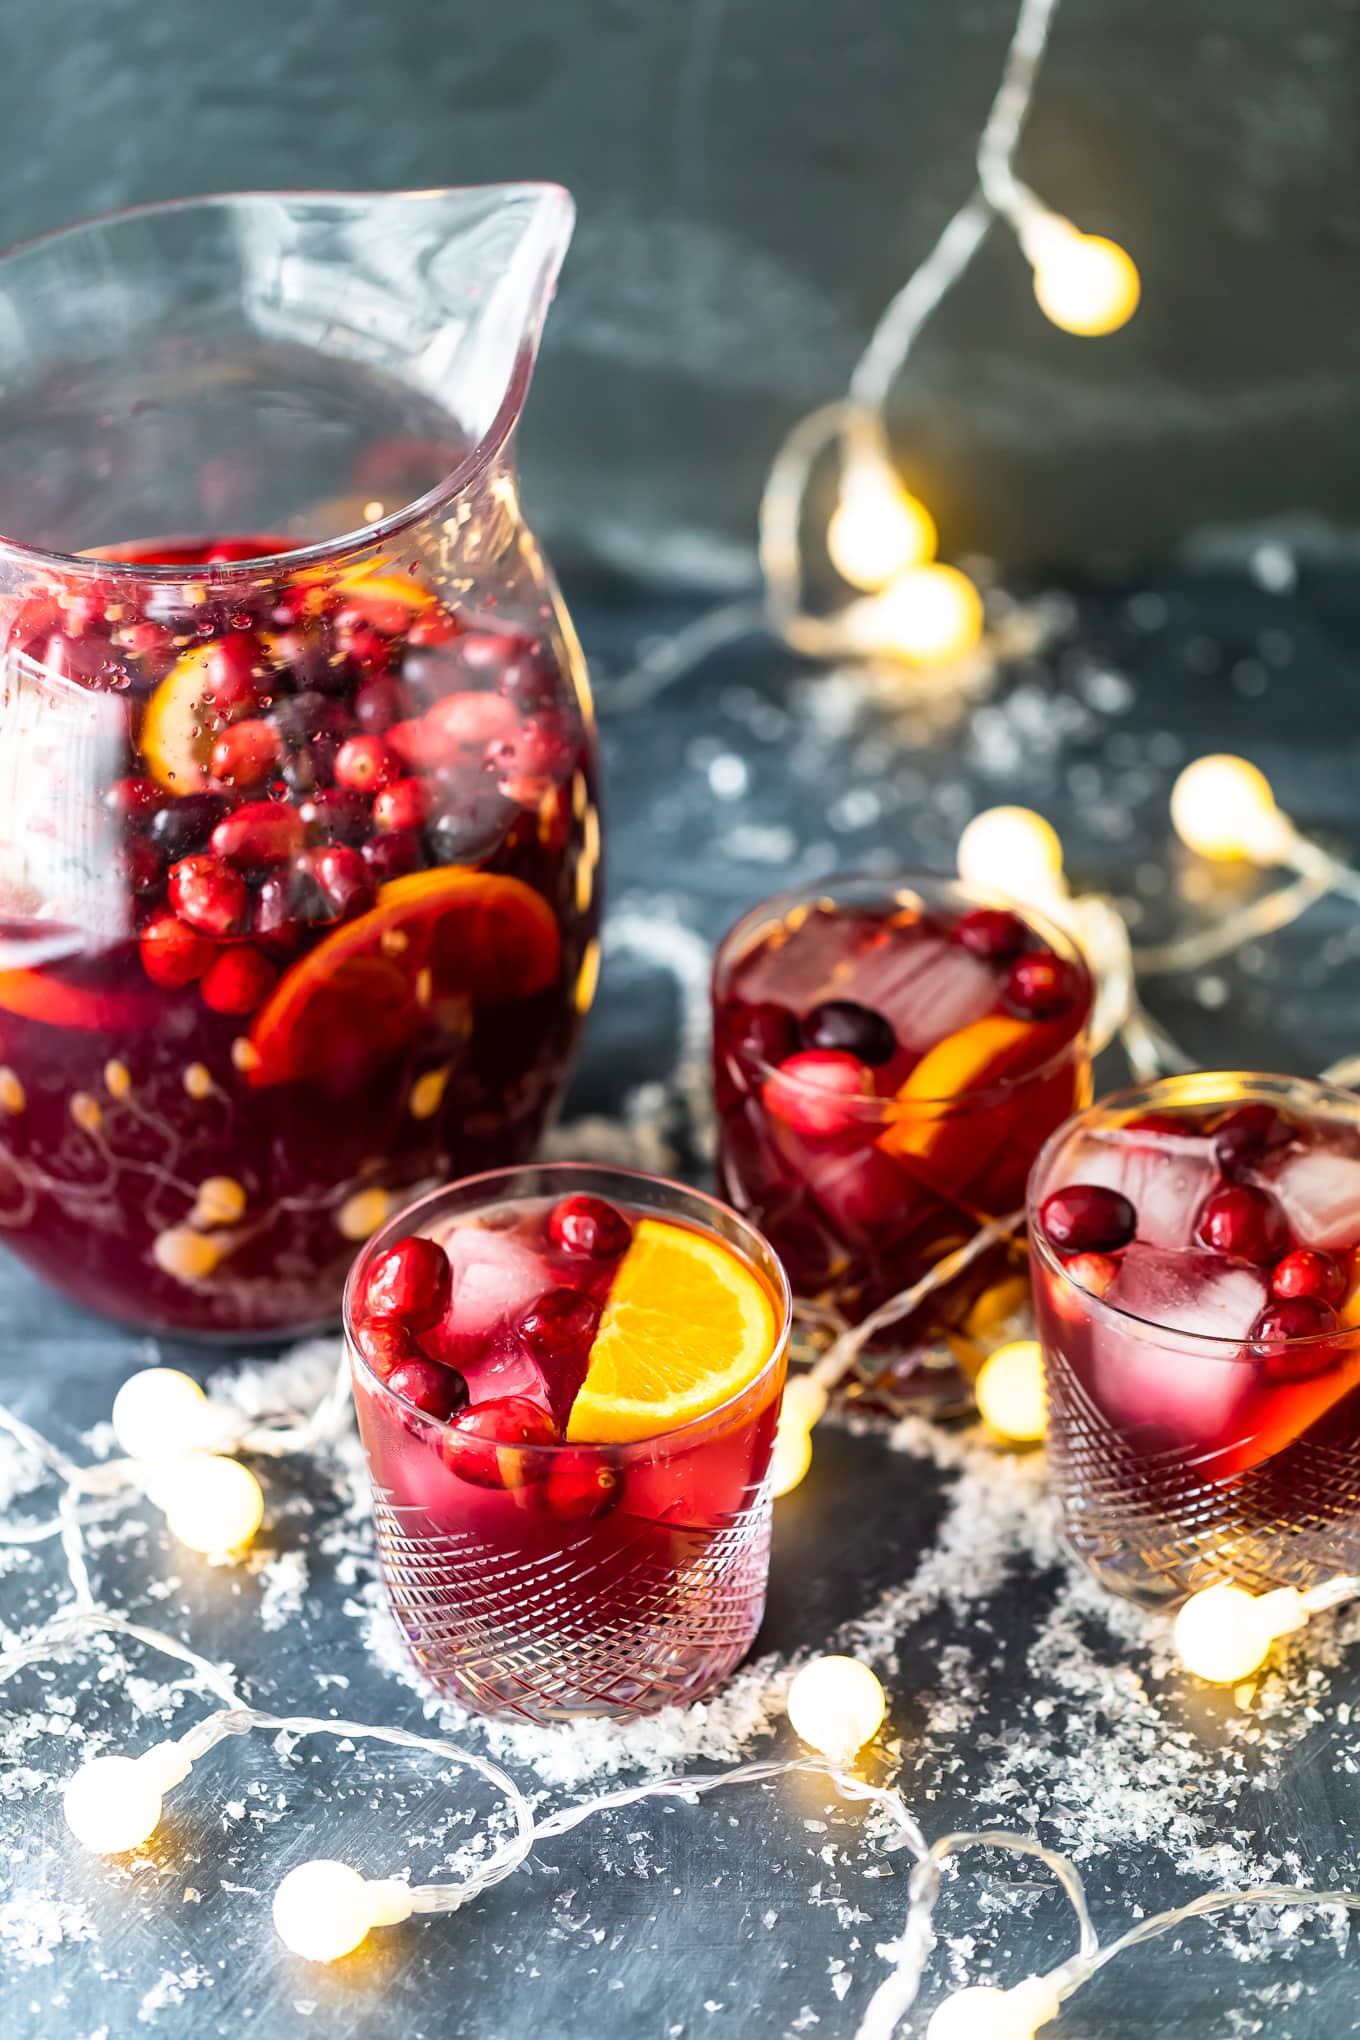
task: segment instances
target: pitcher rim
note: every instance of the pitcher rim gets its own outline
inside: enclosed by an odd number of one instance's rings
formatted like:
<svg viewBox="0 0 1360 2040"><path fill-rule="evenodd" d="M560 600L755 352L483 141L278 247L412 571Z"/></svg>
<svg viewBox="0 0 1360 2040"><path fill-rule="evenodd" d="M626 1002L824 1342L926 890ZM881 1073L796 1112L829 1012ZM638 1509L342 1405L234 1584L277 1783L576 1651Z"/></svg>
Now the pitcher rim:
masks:
<svg viewBox="0 0 1360 2040"><path fill-rule="evenodd" d="M483 435L436 485L381 518L360 524L324 541L236 561L180 565L111 559L45 547L0 533L0 558L22 566L119 581L202 583L219 586L287 562L290 570L320 566L393 539L466 489L487 470L508 439L524 402L530 375L527 345L521 340L501 403ZM569 189L556 179L487 180L465 184L349 190L332 187L275 187L204 192L104 209L0 247L0 263L88 230L148 216L212 205L226 206L261 200L301 201L445 198L477 194L532 194L561 200L568 239L575 220L575 201ZM566 243L564 238L547 294L550 298Z"/></svg>

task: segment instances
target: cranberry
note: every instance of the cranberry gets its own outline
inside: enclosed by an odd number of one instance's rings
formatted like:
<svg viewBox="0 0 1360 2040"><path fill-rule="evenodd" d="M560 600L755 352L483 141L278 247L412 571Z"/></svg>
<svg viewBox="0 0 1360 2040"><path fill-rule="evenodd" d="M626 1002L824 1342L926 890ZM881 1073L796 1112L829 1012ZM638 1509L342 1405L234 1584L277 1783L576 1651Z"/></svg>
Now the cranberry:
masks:
<svg viewBox="0 0 1360 2040"><path fill-rule="evenodd" d="M519 1321L519 1334L532 1357L540 1363L550 1363L564 1355L573 1357L587 1354L595 1338L600 1316L599 1305L589 1296L578 1290L560 1286L540 1296Z"/></svg>
<svg viewBox="0 0 1360 2040"><path fill-rule="evenodd" d="M1043 1020L1056 1018L1066 1013L1075 1003L1079 990L1078 974L1071 964L1046 950L1038 950L1019 956L1010 967L1004 996L1012 1010L1026 1017Z"/></svg>
<svg viewBox="0 0 1360 2040"><path fill-rule="evenodd" d="M1284 1116L1266 1102L1253 1102L1237 1107L1224 1118L1214 1130L1214 1150L1219 1166L1225 1175L1234 1177L1244 1170L1259 1165L1266 1155L1288 1144L1294 1135L1294 1128Z"/></svg>
<svg viewBox="0 0 1360 2040"><path fill-rule="evenodd" d="M207 660L203 696L205 705L220 716L232 717L256 705L259 698L259 681L267 669L268 661L264 647L254 632L234 632L215 641Z"/></svg>
<svg viewBox="0 0 1360 2040"><path fill-rule="evenodd" d="M329 912L324 918L343 919L370 906L374 896L374 882L368 865L360 852L347 845L330 845L305 854L305 869L314 880Z"/></svg>
<svg viewBox="0 0 1360 2040"><path fill-rule="evenodd" d="M334 774L339 785L361 793L372 793L387 785L396 774L397 767L390 751L379 736L369 734L348 738L340 747L335 759Z"/></svg>
<svg viewBox="0 0 1360 2040"><path fill-rule="evenodd" d="M540 651L526 651L523 655L514 657L503 666L496 683L498 690L523 713L530 714L552 706L558 697L560 677L554 664Z"/></svg>
<svg viewBox="0 0 1360 2040"><path fill-rule="evenodd" d="M965 914L953 929L953 939L975 956L992 961L1010 961L1020 955L1029 939L1029 931L1019 916L1007 910L979 908Z"/></svg>
<svg viewBox="0 0 1360 2040"><path fill-rule="evenodd" d="M876 1010L849 1000L835 1000L822 1003L803 1018L800 1035L805 1046L812 1049L842 1050L871 1066L881 1065L891 1060L898 1050L898 1043L892 1024Z"/></svg>
<svg viewBox="0 0 1360 2040"><path fill-rule="evenodd" d="M265 877L256 892L251 928L252 935L274 953L286 954L296 947L302 931L302 921L306 918L301 873L278 870Z"/></svg>
<svg viewBox="0 0 1360 2040"><path fill-rule="evenodd" d="M486 769L493 775L501 791L509 798L523 805L536 804L543 794L564 776L571 759L571 748L561 731L542 720L528 720L512 733L489 744L485 756Z"/></svg>
<svg viewBox="0 0 1360 2040"><path fill-rule="evenodd" d="M281 591L272 614L273 622L286 629L300 622L318 619L328 610L335 606L335 597L325 588L317 582L299 582Z"/></svg>
<svg viewBox="0 0 1360 2040"><path fill-rule="evenodd" d="M356 845L367 832L370 820L370 805L363 796L350 789L332 788L317 793L298 810L307 825L322 842L343 842Z"/></svg>
<svg viewBox="0 0 1360 2040"><path fill-rule="evenodd" d="M324 735L344 737L352 728L351 718L342 706L314 689L309 689L273 704L268 718L286 744L311 745Z"/></svg>
<svg viewBox="0 0 1360 2040"><path fill-rule="evenodd" d="M120 867L130 891L138 896L145 896L159 889L164 873L163 859L154 845L144 837L132 836L124 844L119 854Z"/></svg>
<svg viewBox="0 0 1360 2040"><path fill-rule="evenodd" d="M166 667L174 660L175 648L173 635L164 625L148 620L142 620L124 627L115 634L121 648L146 666Z"/></svg>
<svg viewBox="0 0 1360 2040"><path fill-rule="evenodd" d="M391 676L382 675L364 683L354 702L354 714L362 732L380 736L406 714L405 695L399 682Z"/></svg>
<svg viewBox="0 0 1360 2040"><path fill-rule="evenodd" d="M1102 1186L1073 1184L1053 1192L1040 1208L1040 1224L1048 1241L1061 1252L1082 1253L1108 1253L1117 1251L1134 1238L1137 1222L1136 1210L1128 1198L1116 1190Z"/></svg>
<svg viewBox="0 0 1360 2040"><path fill-rule="evenodd" d="M407 634L407 643L416 647L438 646L451 642L460 634L460 626L456 619L444 611L436 609L425 612L412 623Z"/></svg>
<svg viewBox="0 0 1360 2040"><path fill-rule="evenodd" d="M114 817L131 830L149 826L163 797L161 790L146 777L126 777L113 781L104 797L105 808Z"/></svg>
<svg viewBox="0 0 1360 2040"><path fill-rule="evenodd" d="M177 860L205 847L216 824L227 811L227 802L217 795L205 793L186 795L169 801L153 816L150 827L151 838L169 860Z"/></svg>
<svg viewBox="0 0 1360 2040"><path fill-rule="evenodd" d="M429 789L424 780L408 777L397 780L380 791L373 802L373 819L377 827L385 831L415 829L421 827L430 812L431 798Z"/></svg>
<svg viewBox="0 0 1360 2040"><path fill-rule="evenodd" d="M505 838L510 821L517 813L515 806L493 787L482 785L469 797L461 797L452 805L435 814L427 824L426 834L434 861L441 864L477 863L489 856Z"/></svg>
<svg viewBox="0 0 1360 2040"><path fill-rule="evenodd" d="M424 1358L410 1328L397 1318L376 1316L360 1319L354 1326L354 1342L360 1353L380 1380L387 1381L397 1367Z"/></svg>
<svg viewBox="0 0 1360 2040"><path fill-rule="evenodd" d="M373 1314L398 1318L415 1330L426 1329L441 1320L448 1310L452 1289L452 1272L447 1253L439 1243L422 1235L409 1235L379 1257L369 1272L365 1293L366 1306Z"/></svg>
<svg viewBox="0 0 1360 2040"><path fill-rule="evenodd" d="M173 912L163 910L152 916L141 932L139 947L143 969L154 984L171 989L179 989L200 977L212 962L216 953L215 945L196 932Z"/></svg>
<svg viewBox="0 0 1360 2040"><path fill-rule="evenodd" d="M557 1444L560 1432L547 1410L526 1397L514 1396L489 1400L464 1411L454 1418L441 1440L442 1458L452 1473L471 1483L484 1488L515 1488L543 1475L548 1469L531 1448Z"/></svg>
<svg viewBox="0 0 1360 2040"><path fill-rule="evenodd" d="M788 1009L773 1002L761 1002L737 1009L736 1036L740 1051L772 1067L777 1066L797 1052L799 1040L799 1025Z"/></svg>
<svg viewBox="0 0 1360 2040"><path fill-rule="evenodd" d="M247 802L219 823L212 833L211 847L215 856L244 869L255 870L286 862L301 850L304 840L303 822L298 810L271 800Z"/></svg>
<svg viewBox="0 0 1360 2040"><path fill-rule="evenodd" d="M419 838L414 831L395 830L366 841L362 846L361 854L374 884L380 886L419 868L423 862Z"/></svg>
<svg viewBox="0 0 1360 2040"><path fill-rule="evenodd" d="M232 867L216 856L196 855L181 860L171 868L168 885L169 904L193 927L205 933L223 937L235 934L245 925L249 903L244 881Z"/></svg>
<svg viewBox="0 0 1360 2040"><path fill-rule="evenodd" d="M854 1056L835 1050L808 1050L788 1057L762 1087L762 1099L768 1112L785 1121L798 1133L810 1137L830 1136L852 1128L861 1122L853 1107L855 1101L874 1096L870 1069Z"/></svg>
<svg viewBox="0 0 1360 2040"><path fill-rule="evenodd" d="M480 749L495 740L506 738L519 727L519 718L514 708L498 694L468 691L449 694L434 703L424 719L427 726L439 735L448 748Z"/></svg>
<svg viewBox="0 0 1360 2040"><path fill-rule="evenodd" d="M222 1014L242 1016L256 1011L271 991L277 978L277 970L256 948L245 946L230 948L217 957L201 979L200 992L205 1004Z"/></svg>
<svg viewBox="0 0 1360 2040"><path fill-rule="evenodd" d="M210 755L210 771L214 780L227 787L248 787L256 785L277 769L281 755L281 745L276 730L263 719L251 718L235 724L216 739Z"/></svg>
<svg viewBox="0 0 1360 2040"><path fill-rule="evenodd" d="M1082 1252L1064 1258L1063 1270L1074 1284L1092 1296L1103 1297L1112 1285L1118 1272L1118 1263L1106 1254L1094 1252Z"/></svg>
<svg viewBox="0 0 1360 2040"><path fill-rule="evenodd" d="M623 1481L619 1470L598 1452L581 1449L555 1455L546 1485L546 1503L552 1514L565 1521L580 1522L597 1520L614 1508L621 1497Z"/></svg>
<svg viewBox="0 0 1360 2040"><path fill-rule="evenodd" d="M1336 1357L1335 1347L1325 1336L1337 1330L1337 1315L1329 1305L1316 1297L1296 1296L1268 1303L1251 1329L1249 1350L1270 1378L1277 1380L1306 1379L1323 1371ZM1293 1343L1297 1341L1309 1342L1298 1347Z"/></svg>
<svg viewBox="0 0 1360 2040"><path fill-rule="evenodd" d="M1274 1268L1271 1279L1273 1297L1282 1300L1300 1298L1317 1299L1338 1310L1348 1290L1348 1272L1333 1255L1315 1249L1299 1248L1287 1254Z"/></svg>
<svg viewBox="0 0 1360 2040"><path fill-rule="evenodd" d="M408 770L427 771L448 760L456 749L427 718L423 717L394 722L384 733L386 744Z"/></svg>
<svg viewBox="0 0 1360 2040"><path fill-rule="evenodd" d="M554 1243L568 1253L594 1257L616 1258L626 1251L632 1239L632 1228L627 1218L614 1206L605 1200L588 1194L578 1194L567 1197L554 1206L549 1218L549 1234Z"/></svg>
<svg viewBox="0 0 1360 2040"><path fill-rule="evenodd" d="M1252 1186L1228 1184L1211 1193L1201 1208L1194 1231L1199 1242L1210 1250L1266 1266L1278 1261L1289 1247L1288 1225L1278 1204L1268 1192Z"/></svg>
<svg viewBox="0 0 1360 2040"><path fill-rule="evenodd" d="M347 609L340 612L335 621L336 642L345 656L361 669L381 673L388 667L394 649L389 637L353 610Z"/></svg>
<svg viewBox="0 0 1360 2040"><path fill-rule="evenodd" d="M394 1393L427 1415L445 1423L468 1405L468 1387L463 1375L455 1369L432 1359L422 1357L398 1363L387 1377L387 1384Z"/></svg>

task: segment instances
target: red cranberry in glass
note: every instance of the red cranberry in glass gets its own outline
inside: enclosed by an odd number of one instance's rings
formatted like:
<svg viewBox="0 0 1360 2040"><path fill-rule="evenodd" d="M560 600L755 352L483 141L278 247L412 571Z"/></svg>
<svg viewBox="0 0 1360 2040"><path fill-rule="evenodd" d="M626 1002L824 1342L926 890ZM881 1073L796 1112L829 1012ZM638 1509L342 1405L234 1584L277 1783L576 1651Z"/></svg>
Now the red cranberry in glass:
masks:
<svg viewBox="0 0 1360 2040"><path fill-rule="evenodd" d="M339 920L364 910L372 904L374 896L374 881L368 866L360 852L349 846L336 844L305 853L304 868L314 881L325 904L323 918Z"/></svg>
<svg viewBox="0 0 1360 2040"><path fill-rule="evenodd" d="M398 1366L425 1358L409 1326L395 1317L369 1316L356 1321L353 1337L360 1352L380 1380L387 1381Z"/></svg>
<svg viewBox="0 0 1360 2040"><path fill-rule="evenodd" d="M790 1009L772 1002L762 1002L737 1008L735 1015L735 1033L740 1052L775 1068L798 1051L800 1036L798 1023Z"/></svg>
<svg viewBox="0 0 1360 2040"><path fill-rule="evenodd" d="M192 928L222 938L240 932L248 917L249 899L243 879L232 867L216 856L196 855L182 860L173 866L169 875L168 894L171 905Z"/></svg>
<svg viewBox="0 0 1360 2040"><path fill-rule="evenodd" d="M173 912L163 910L153 915L141 932L139 945L142 967L153 983L168 989L180 989L199 978L212 962L217 952L216 945L196 932Z"/></svg>
<svg viewBox="0 0 1360 2040"><path fill-rule="evenodd" d="M498 694L468 691L450 694L435 702L424 717L426 724L453 748L476 749L508 736L519 727L519 718L514 708Z"/></svg>
<svg viewBox="0 0 1360 2040"><path fill-rule="evenodd" d="M251 718L233 725L216 739L210 755L210 772L213 779L224 787L239 789L257 785L277 769L282 755L282 747L276 730L263 719Z"/></svg>
<svg viewBox="0 0 1360 2040"><path fill-rule="evenodd" d="M365 1303L369 1313L397 1318L416 1331L429 1328L441 1320L447 1312L452 1292L452 1273L447 1253L439 1243L421 1235L411 1235L395 1244L376 1260L366 1280Z"/></svg>
<svg viewBox="0 0 1360 2040"><path fill-rule="evenodd" d="M389 831L362 844L361 854L374 884L380 886L419 868L423 861L420 840L415 831Z"/></svg>
<svg viewBox="0 0 1360 2040"><path fill-rule="evenodd" d="M357 846L368 832L372 817L371 805L365 797L350 789L330 788L318 792L297 810L309 830L322 842L342 842Z"/></svg>
<svg viewBox="0 0 1360 2040"><path fill-rule="evenodd" d="M516 810L494 787L481 786L470 797L459 795L453 806L442 809L431 817L424 832L435 863L461 864L479 863L505 838L508 819Z"/></svg>
<svg viewBox="0 0 1360 2040"><path fill-rule="evenodd" d="M301 816L295 808L270 800L247 802L220 822L213 831L211 845L214 856L247 871L262 870L288 861L302 849L305 837Z"/></svg>
<svg viewBox="0 0 1360 2040"><path fill-rule="evenodd" d="M161 624L148 620L126 625L115 634L120 648L138 661L142 668L156 673L173 662L176 651L173 634Z"/></svg>
<svg viewBox="0 0 1360 2040"><path fill-rule="evenodd" d="M797 1133L812 1137L826 1137L849 1130L861 1122L853 1109L855 1102L874 1095L870 1069L856 1057L836 1050L807 1050L788 1057L762 1087L762 1101L769 1112L787 1123Z"/></svg>
<svg viewBox="0 0 1360 2040"><path fill-rule="evenodd" d="M393 1392L425 1414L445 1423L468 1405L468 1388L464 1377L455 1369L426 1357L399 1362L387 1377L388 1386Z"/></svg>
<svg viewBox="0 0 1360 2040"><path fill-rule="evenodd" d="M222 1014L242 1016L256 1011L271 991L277 979L277 970L258 950L248 946L227 949L209 966L201 981L200 990L204 1003Z"/></svg>
<svg viewBox="0 0 1360 2040"><path fill-rule="evenodd" d="M130 829L149 826L164 797L162 790L146 777L126 777L113 781L103 799L107 811Z"/></svg>
<svg viewBox="0 0 1360 2040"><path fill-rule="evenodd" d="M234 631L215 640L207 659L204 683L204 704L219 716L234 717L255 706L259 700L260 682L270 663L264 647L252 631Z"/></svg>
<svg viewBox="0 0 1360 2040"><path fill-rule="evenodd" d="M589 1296L578 1290L562 1287L544 1293L519 1320L519 1335L533 1358L542 1363L550 1363L560 1356L588 1355L598 1328L600 1313L599 1305Z"/></svg>
<svg viewBox="0 0 1360 2040"><path fill-rule="evenodd" d="M1294 1134L1294 1128L1288 1120L1272 1106L1263 1102L1253 1102L1234 1108L1214 1131L1215 1156L1224 1174L1232 1178L1244 1170L1259 1165L1266 1155L1288 1144Z"/></svg>
<svg viewBox="0 0 1360 2040"><path fill-rule="evenodd" d="M217 823L228 810L228 802L219 795L205 793L166 798L166 803L152 816L149 834L167 859L175 860L205 848Z"/></svg>
<svg viewBox="0 0 1360 2040"><path fill-rule="evenodd" d="M591 1195L581 1194L567 1197L554 1205L549 1218L549 1234L554 1243L568 1253L589 1257L611 1258L622 1255L631 1243L632 1228L627 1218L614 1206L605 1200Z"/></svg>
<svg viewBox="0 0 1360 2040"><path fill-rule="evenodd" d="M251 927L251 934L274 954L283 955L290 953L302 937L304 921L314 917L304 912L303 875L291 870L272 872L261 881L255 896Z"/></svg>
<svg viewBox="0 0 1360 2040"><path fill-rule="evenodd" d="M1105 1186L1073 1184L1051 1193L1040 1209L1040 1224L1049 1243L1063 1253L1114 1253L1129 1243L1136 1233L1137 1217L1133 1203L1121 1193Z"/></svg>
<svg viewBox="0 0 1360 2040"><path fill-rule="evenodd" d="M569 749L559 730L544 723L526 720L509 736L495 740L487 746L485 765L507 797L523 804L536 802L561 774L569 758Z"/></svg>
<svg viewBox="0 0 1360 2040"><path fill-rule="evenodd" d="M406 715L406 698L400 683L392 676L380 675L366 682L357 694L354 705L355 718L363 732L379 736Z"/></svg>
<svg viewBox="0 0 1360 2040"><path fill-rule="evenodd" d="M1331 1365L1336 1356L1334 1346L1326 1337L1337 1329L1337 1314L1328 1304L1315 1297L1297 1296L1269 1303L1257 1319L1250 1333L1249 1350L1270 1378L1285 1381L1311 1378ZM1299 1341L1316 1343L1295 1345Z"/></svg>
<svg viewBox="0 0 1360 2040"><path fill-rule="evenodd" d="M1270 1287L1275 1299L1311 1298L1325 1303L1333 1309L1339 1309L1345 1298L1349 1284L1346 1268L1332 1255L1315 1249L1298 1248L1285 1255L1273 1268Z"/></svg>
<svg viewBox="0 0 1360 2040"><path fill-rule="evenodd" d="M373 822L382 831L419 829L430 813L431 799L429 788L422 779L408 777L397 780L380 791L373 802Z"/></svg>
<svg viewBox="0 0 1360 2040"><path fill-rule="evenodd" d="M389 749L378 735L362 734L347 739L340 747L335 759L334 774L339 785L361 793L375 793L396 776L397 766Z"/></svg>
<svg viewBox="0 0 1360 2040"><path fill-rule="evenodd" d="M460 626L455 618L442 611L434 611L417 618L407 631L407 644L417 647L429 647L442 645L453 641L460 635Z"/></svg>
<svg viewBox="0 0 1360 2040"><path fill-rule="evenodd" d="M164 860L154 844L144 837L131 835L122 847L119 856L120 867L130 891L140 897L159 890L164 874Z"/></svg>
<svg viewBox="0 0 1360 2040"><path fill-rule="evenodd" d="M384 741L408 772L428 772L447 762L455 749L425 716L395 722L384 732Z"/></svg>
<svg viewBox="0 0 1360 2040"><path fill-rule="evenodd" d="M552 1514L565 1521L582 1522L597 1520L613 1509L621 1498L623 1482L619 1471L597 1453L583 1451L556 1455L546 1483L545 1500Z"/></svg>
<svg viewBox="0 0 1360 2040"><path fill-rule="evenodd" d="M1011 966L1006 985L1005 998L1012 1010L1025 1017L1043 1020L1057 1018L1069 1010L1079 994L1080 982L1078 975L1069 963L1048 951L1038 950L1019 956Z"/></svg>
<svg viewBox="0 0 1360 2040"><path fill-rule="evenodd" d="M1288 1227L1278 1203L1268 1192L1250 1185L1228 1184L1211 1193L1200 1210L1194 1234L1200 1243L1212 1251L1267 1267L1280 1259L1289 1247Z"/></svg>
<svg viewBox="0 0 1360 2040"><path fill-rule="evenodd" d="M966 913L955 926L952 938L971 953L986 960L1009 961L1019 956L1030 939L1028 930L1017 915L1004 909L979 908Z"/></svg>
<svg viewBox="0 0 1360 2040"><path fill-rule="evenodd" d="M391 659L394 647L391 640L371 624L347 611L342 611L335 621L335 640L343 654L361 669L377 673L385 671Z"/></svg>
<svg viewBox="0 0 1360 2040"><path fill-rule="evenodd" d="M450 1472L475 1485L487 1488L515 1488L546 1473L547 1467L530 1449L558 1443L559 1429L546 1409L525 1397L506 1397L483 1402L458 1414L442 1437L441 1454Z"/></svg>
<svg viewBox="0 0 1360 2040"><path fill-rule="evenodd" d="M1088 1294L1102 1298L1112 1285L1118 1272L1118 1263L1106 1253L1084 1252L1065 1257L1063 1261L1064 1270L1071 1281Z"/></svg>
<svg viewBox="0 0 1360 2040"><path fill-rule="evenodd" d="M847 1000L832 1000L819 1005L804 1017L801 1027L802 1042L809 1049L845 1051L871 1067L889 1062L898 1051L898 1043L893 1027L885 1017L869 1007Z"/></svg>

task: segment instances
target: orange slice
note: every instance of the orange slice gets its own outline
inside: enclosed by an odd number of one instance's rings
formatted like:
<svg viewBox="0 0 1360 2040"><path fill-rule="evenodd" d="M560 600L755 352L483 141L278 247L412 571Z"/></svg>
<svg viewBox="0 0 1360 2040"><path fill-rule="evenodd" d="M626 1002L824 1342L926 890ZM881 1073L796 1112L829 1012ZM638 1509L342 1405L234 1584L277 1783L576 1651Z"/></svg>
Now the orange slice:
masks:
<svg viewBox="0 0 1360 2040"><path fill-rule="evenodd" d="M0 970L0 1009L53 1026L92 1031L125 1032L146 1025L154 1012L154 1001L146 997L75 984L38 969Z"/></svg>
<svg viewBox="0 0 1360 2040"><path fill-rule="evenodd" d="M590 1355L585 1381L572 1406L566 1434L570 1442L610 1443L646 1439L708 1413L744 1389L768 1362L778 1329L773 1304L761 1279L728 1248L710 1236L658 1219L641 1219L617 1273Z"/></svg>
<svg viewBox="0 0 1360 2040"><path fill-rule="evenodd" d="M993 1013L945 1037L924 1054L896 1093L904 1110L902 1118L894 1120L880 1137L878 1145L893 1155L927 1157L939 1146L957 1120L946 1111L931 1108L995 1082L1015 1059L1020 1049L1033 1035L1033 1022Z"/></svg>
<svg viewBox="0 0 1360 2040"><path fill-rule="evenodd" d="M529 996L553 983L560 965L560 939L556 919L543 897L513 877L450 867L408 875L383 886L373 909L335 930L287 971L253 1021L250 1081L260 1087L306 1076L354 1079L441 1019L441 1007L456 1004L458 1018L465 1016L467 1003L496 1003Z"/></svg>
<svg viewBox="0 0 1360 2040"><path fill-rule="evenodd" d="M183 653L147 702L139 738L147 770L158 785L181 794L201 791L208 785L210 756L222 718L211 716L204 697L208 682L208 665L216 646L207 642Z"/></svg>
<svg viewBox="0 0 1360 2040"><path fill-rule="evenodd" d="M389 635L398 635L407 628L416 615L434 606L435 596L412 577L396 572L378 572L361 569L341 575L335 587L344 594L346 606L360 612L370 624Z"/></svg>

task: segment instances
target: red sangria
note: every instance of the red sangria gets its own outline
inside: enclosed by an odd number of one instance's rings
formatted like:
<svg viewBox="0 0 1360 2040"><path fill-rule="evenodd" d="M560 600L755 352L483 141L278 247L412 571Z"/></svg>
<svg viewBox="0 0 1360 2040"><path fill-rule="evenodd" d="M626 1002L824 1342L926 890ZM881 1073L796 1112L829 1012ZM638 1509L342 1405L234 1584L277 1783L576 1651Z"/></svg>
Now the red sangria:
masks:
<svg viewBox="0 0 1360 2040"><path fill-rule="evenodd" d="M201 201L74 230L8 258L16 291L58 271L86 312L83 343L62 294L49 352L0 365L0 446L23 446L29 495L0 500L0 988L0 1238L77 1301L149 1330L229 1337L297 1331L335 1318L354 1247L421 1186L527 1156L559 1095L595 978L600 843L592 730L579 653L517 504L508 445L571 211L563 193L517 186L504 193ZM84 344L109 350L54 409L51 362ZM243 246L276 265L266 275L221 266ZM90 308L121 277L124 326ZM439 346L448 386L422 386ZM165 540L147 529L222 533Z"/></svg>
<svg viewBox="0 0 1360 2040"><path fill-rule="evenodd" d="M1114 1096L1073 1119L1045 1148L1030 1183L1030 1231L1035 1300L1049 1398L1049 1465L1070 1543L1109 1588L1154 1605L1226 1577L1254 1590L1306 1586L1360 1568L1360 1111L1353 1094L1286 1077L1212 1073L1170 1079Z"/></svg>
<svg viewBox="0 0 1360 2040"><path fill-rule="evenodd" d="M728 1673L750 1647L764 1608L770 1537L770 1461L782 1390L789 1322L788 1286L765 1241L720 1204L677 1185L621 1171L559 1165L496 1172L430 1196L391 1222L359 1255L346 1292L346 1324L358 1416L372 1483L380 1563L395 1617L415 1663L437 1689L478 1710L544 1722L590 1714L629 1715L695 1699Z"/></svg>
<svg viewBox="0 0 1360 2040"><path fill-rule="evenodd" d="M1031 912L996 903L942 878L851 879L767 901L736 926L719 949L714 978L714 1046L720 1180L725 1196L767 1234L788 1270L795 1295L843 1321L858 1322L973 1238L986 1221L1022 1207L1030 1167L1049 1133L1090 1094L1087 1033L1093 986L1081 955L1062 933ZM944 1400L960 1395L971 1349L957 1335L1023 1294L1023 1250L1004 1244L983 1253L891 1331L892 1358L869 1361L881 1393Z"/></svg>

